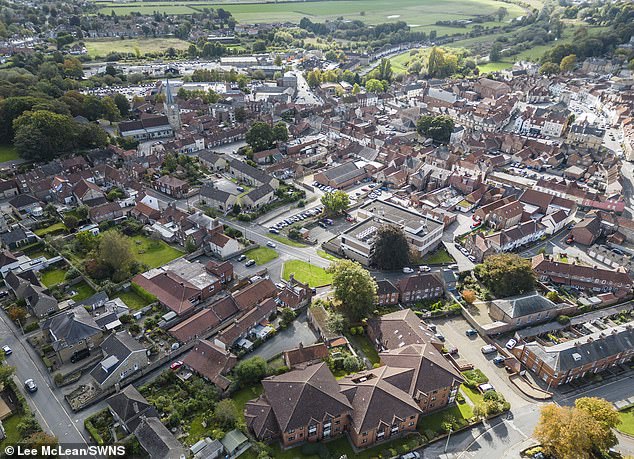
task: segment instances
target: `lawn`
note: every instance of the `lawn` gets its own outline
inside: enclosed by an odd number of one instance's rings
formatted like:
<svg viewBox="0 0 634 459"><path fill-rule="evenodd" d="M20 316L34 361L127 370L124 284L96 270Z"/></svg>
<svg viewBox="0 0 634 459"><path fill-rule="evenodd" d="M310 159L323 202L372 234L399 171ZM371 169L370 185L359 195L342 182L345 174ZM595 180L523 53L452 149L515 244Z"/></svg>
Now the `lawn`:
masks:
<svg viewBox="0 0 634 459"><path fill-rule="evenodd" d="M617 427L618 430L624 433L634 436L634 405L633 405L619 411L619 415L621 422Z"/></svg>
<svg viewBox="0 0 634 459"><path fill-rule="evenodd" d="M2 144L1 146L0 144L0 163L17 159L19 158L17 151L14 147L10 145L6 145Z"/></svg>
<svg viewBox="0 0 634 459"><path fill-rule="evenodd" d="M454 258L453 258L443 246L435 251L424 256L423 255L422 262L424 264L428 264L432 265L437 264L450 264L455 262Z"/></svg>
<svg viewBox="0 0 634 459"><path fill-rule="evenodd" d="M327 260L335 262L341 259L341 258L338 257L327 252L323 250L319 249L318 251L317 249L317 254L321 257Z"/></svg>
<svg viewBox="0 0 634 459"><path fill-rule="evenodd" d="M190 44L186 41L174 38L149 38L147 39L105 40L85 40L84 42L89 55L92 57L101 56L105 56L112 52L136 54L137 52L141 55L148 53L163 53L167 48L171 47L177 50L186 50ZM195 12L190 9L189 13Z"/></svg>
<svg viewBox="0 0 634 459"><path fill-rule="evenodd" d="M71 289L77 293L71 297L75 301L81 301L87 299L95 293L95 290L91 287L85 281L81 281L81 282L71 287Z"/></svg>
<svg viewBox="0 0 634 459"><path fill-rule="evenodd" d="M155 268L163 265L183 255L183 252L169 245L162 241L153 240L145 236L139 235L131 237L133 254L137 261L146 265L150 268Z"/></svg>
<svg viewBox="0 0 634 459"><path fill-rule="evenodd" d="M441 5L435 0L337 0L324 0L307 2L302 1L278 3L248 2L221 3L222 8L230 12L237 21L241 23L298 22L305 16L316 22L342 17L349 20L360 20L370 24L377 24L389 22L404 21L415 31L425 31L436 30L439 35L445 34L464 33L472 27L462 28L445 27L436 25L437 21L461 18L465 19L476 16L495 13L500 7L505 7L509 13L504 23L525 13L519 5L493 0L444 0ZM113 10L118 16L138 11L144 14L152 14L155 10L169 14L191 14L192 10L219 4L219 2L204 1L173 3L147 1L135 6L128 4L123 5L110 2L102 4L101 13L110 15ZM503 24L496 21L480 24L485 27Z"/></svg>
<svg viewBox="0 0 634 459"><path fill-rule="evenodd" d="M6 436L4 440L0 440L0 447L3 447L5 445L14 445L18 443L22 438L20 434L17 430L17 425L23 420L24 416L23 414L15 414L2 421L2 424L5 430Z"/></svg>
<svg viewBox="0 0 634 459"><path fill-rule="evenodd" d="M295 279L303 283L307 283L312 287L319 287L329 285L332 281L332 275L322 268L299 260L291 260L284 263L282 279L288 280L291 274L294 274Z"/></svg>
<svg viewBox="0 0 634 459"><path fill-rule="evenodd" d="M251 249L244 254L248 257L247 258L255 260L257 265L262 265L267 263L277 258L278 258L278 253L274 249L267 247L258 247L260 248Z"/></svg>
<svg viewBox="0 0 634 459"><path fill-rule="evenodd" d="M231 398L234 402L240 417L243 422L244 420L244 410L245 406L248 401L256 398L263 392L263 388L261 384L257 384L256 386L247 387L240 390L234 393Z"/></svg>
<svg viewBox="0 0 634 459"><path fill-rule="evenodd" d="M361 351L368 359L373 364L380 363L380 359L377 351L375 347L366 335L347 335L348 338L354 347Z"/></svg>
<svg viewBox="0 0 634 459"><path fill-rule="evenodd" d="M472 389L466 385L462 385L461 388L462 392L469 398L474 405L476 405L483 401L483 395L476 389Z"/></svg>
<svg viewBox="0 0 634 459"><path fill-rule="evenodd" d="M121 299L130 309L136 311L146 306L150 303L145 300L136 293L131 290L129 291L121 292L117 293L115 297Z"/></svg>
<svg viewBox="0 0 634 459"><path fill-rule="evenodd" d="M274 240L283 244L288 245L292 247L296 247L301 248L306 247L306 244L304 244L300 242L292 240L284 236L272 234L270 234L267 236Z"/></svg>
<svg viewBox="0 0 634 459"><path fill-rule="evenodd" d="M44 228L35 229L34 233L39 236L43 237L50 234L51 235L67 232L67 229L63 222L59 222Z"/></svg>
<svg viewBox="0 0 634 459"><path fill-rule="evenodd" d="M65 278L66 271L58 268L49 269L41 272L41 280L44 285L49 288L53 286L57 285L63 282Z"/></svg>
<svg viewBox="0 0 634 459"><path fill-rule="evenodd" d="M423 417L419 419L418 429L421 433L427 430L432 430L440 434L444 432L442 428L442 424L447 418L452 417L462 426L467 425L469 419L473 417L473 412L471 408L466 402L462 404L457 404Z"/></svg>

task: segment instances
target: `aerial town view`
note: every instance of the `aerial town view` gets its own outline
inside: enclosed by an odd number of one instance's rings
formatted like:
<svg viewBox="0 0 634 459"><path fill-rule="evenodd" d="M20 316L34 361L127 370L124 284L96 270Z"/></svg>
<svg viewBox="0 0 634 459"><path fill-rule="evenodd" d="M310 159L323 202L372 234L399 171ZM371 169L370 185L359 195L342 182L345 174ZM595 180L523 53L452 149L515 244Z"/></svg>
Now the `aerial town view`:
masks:
<svg viewBox="0 0 634 459"><path fill-rule="evenodd" d="M0 0L0 457L198 459L634 459L634 0Z"/></svg>

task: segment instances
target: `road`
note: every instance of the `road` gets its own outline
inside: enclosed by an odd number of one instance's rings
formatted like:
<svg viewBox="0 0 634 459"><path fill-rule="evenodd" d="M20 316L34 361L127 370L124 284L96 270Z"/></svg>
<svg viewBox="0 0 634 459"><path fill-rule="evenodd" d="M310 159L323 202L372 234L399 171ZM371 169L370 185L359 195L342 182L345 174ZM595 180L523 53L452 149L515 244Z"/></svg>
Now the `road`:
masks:
<svg viewBox="0 0 634 459"><path fill-rule="evenodd" d="M626 203L625 211L623 214L624 217L634 218L634 163L630 162L624 161L621 168L621 184L623 188L623 196L625 197Z"/></svg>
<svg viewBox="0 0 634 459"><path fill-rule="evenodd" d="M31 378L35 381L39 390L33 394L25 393L26 398L42 427L45 431L57 437L62 445L87 446L87 433L84 437L83 419L74 415L64 400L60 390L53 385L52 378L39 357L13 323L1 311L0 316L0 345L7 345L12 348L13 354L7 357L7 363L16 368L15 375L21 389L25 380Z"/></svg>

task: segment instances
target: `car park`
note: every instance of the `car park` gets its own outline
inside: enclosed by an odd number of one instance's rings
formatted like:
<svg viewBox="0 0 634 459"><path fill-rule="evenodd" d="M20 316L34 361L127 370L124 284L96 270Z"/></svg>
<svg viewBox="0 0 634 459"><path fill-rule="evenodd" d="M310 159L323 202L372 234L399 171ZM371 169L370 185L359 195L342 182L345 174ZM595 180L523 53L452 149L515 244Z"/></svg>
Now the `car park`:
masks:
<svg viewBox="0 0 634 459"><path fill-rule="evenodd" d="M250 267L256 264L255 260L251 259L249 259L245 264L246 267Z"/></svg>
<svg viewBox="0 0 634 459"><path fill-rule="evenodd" d="M403 270L403 273L409 274L414 273L414 270L412 268L408 267L403 267L402 272Z"/></svg>
<svg viewBox="0 0 634 459"><path fill-rule="evenodd" d="M38 388L36 384L33 379L27 379L24 383L24 385L27 391L31 393L37 392Z"/></svg>
<svg viewBox="0 0 634 459"><path fill-rule="evenodd" d="M12 354L12 349L8 346L6 345L2 347L2 350L5 356L8 356Z"/></svg>

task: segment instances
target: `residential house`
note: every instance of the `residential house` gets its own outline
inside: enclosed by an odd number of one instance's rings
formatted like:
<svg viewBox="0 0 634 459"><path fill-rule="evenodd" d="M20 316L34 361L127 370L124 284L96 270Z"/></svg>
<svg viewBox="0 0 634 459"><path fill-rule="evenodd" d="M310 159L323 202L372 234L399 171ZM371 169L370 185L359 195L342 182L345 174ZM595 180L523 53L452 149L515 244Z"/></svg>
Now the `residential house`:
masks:
<svg viewBox="0 0 634 459"><path fill-rule="evenodd" d="M153 459L175 459L183 457L187 457L187 450L182 445L162 423L157 417L143 417L141 422L134 431L134 434L144 451Z"/></svg>
<svg viewBox="0 0 634 459"><path fill-rule="evenodd" d="M220 232L214 232L209 236L208 241L210 252L214 255L223 260L224 260L239 252L243 248L238 241Z"/></svg>
<svg viewBox="0 0 634 459"><path fill-rule="evenodd" d="M215 338L214 343L225 350L235 346L249 351L253 346L253 342L249 338L256 337L254 338L264 339L272 332L272 328L268 326L268 321L271 316L277 309L277 304L273 298L268 298L260 302L237 319L228 327L220 332Z"/></svg>
<svg viewBox="0 0 634 459"><path fill-rule="evenodd" d="M68 311L60 313L45 320L40 328L45 332L47 341L50 342L60 362L65 363L69 362L77 352L86 349L91 350L100 346L103 340L103 333L100 327L96 323L93 317L81 306Z"/></svg>
<svg viewBox="0 0 634 459"><path fill-rule="evenodd" d="M42 209L42 203L38 199L34 197L29 194L20 194L9 200L9 204L15 213L19 216L26 214L31 215L41 215Z"/></svg>
<svg viewBox="0 0 634 459"><path fill-rule="evenodd" d="M194 339L203 338L229 319L237 315L240 311L231 296L226 296L213 303L209 307L197 312L190 317L171 328L167 331L182 343L188 342Z"/></svg>
<svg viewBox="0 0 634 459"><path fill-rule="evenodd" d="M23 246L28 245L36 241L37 237L32 231L25 229L17 225L15 225L5 232L0 234L0 240L3 246L9 249L16 249Z"/></svg>
<svg viewBox="0 0 634 459"><path fill-rule="evenodd" d="M90 181L86 180L82 178L76 184L73 189L73 194L77 203L83 204L97 199L101 199L105 200L105 196L100 187L94 183Z"/></svg>
<svg viewBox="0 0 634 459"><path fill-rule="evenodd" d="M89 373L95 382L100 389L106 389L116 384L120 384L124 379L141 370L149 365L148 354L149 350L147 349L136 340L126 331L111 334L103 340L100 347L105 358Z"/></svg>
<svg viewBox="0 0 634 459"><path fill-rule="evenodd" d="M316 364L324 360L328 357L328 347L323 343L316 343L312 345L305 346L300 342L299 346L294 349L284 351L283 356L284 362L287 368L292 369L302 368L311 365Z"/></svg>
<svg viewBox="0 0 634 459"><path fill-rule="evenodd" d="M222 348L209 341L203 339L196 342L192 350L187 353L183 359L183 362L186 367L194 371L215 385L222 390L227 390L231 382L225 375L229 373L237 363L237 358L228 350Z"/></svg>
<svg viewBox="0 0 634 459"><path fill-rule="evenodd" d="M571 229L570 234L575 243L590 246L603 234L603 230L600 216L596 214L592 214L586 216Z"/></svg>
<svg viewBox="0 0 634 459"><path fill-rule="evenodd" d="M391 281L387 280L377 280L377 296L378 298L377 303L379 306L394 305L398 304L399 300L399 290Z"/></svg>
<svg viewBox="0 0 634 459"><path fill-rule="evenodd" d="M187 182L183 180L177 178L170 175L163 175L158 179L153 182L153 186L156 190L166 194L175 198L181 198L187 195L189 190L189 186Z"/></svg>
<svg viewBox="0 0 634 459"><path fill-rule="evenodd" d="M234 275L234 271L232 263L228 261L221 262L217 262L213 260L207 262L205 267L207 271L219 278L221 284L227 284L232 282Z"/></svg>
<svg viewBox="0 0 634 459"><path fill-rule="evenodd" d="M15 180L0 180L0 197L5 198L10 198L19 195L19 189L17 184Z"/></svg>
<svg viewBox="0 0 634 459"><path fill-rule="evenodd" d="M409 308L390 313L376 318L369 319L367 331L368 335L377 348L381 349L394 349L414 344L421 344L432 343L440 350L443 345L435 336L435 333Z"/></svg>
<svg viewBox="0 0 634 459"><path fill-rule="evenodd" d="M212 171L224 171L227 169L228 163L225 157L221 155L210 150L206 150L198 153L198 157L201 164L207 168Z"/></svg>
<svg viewBox="0 0 634 459"><path fill-rule="evenodd" d="M397 285L399 292L401 302L406 304L418 301L440 298L444 296L444 286L442 282L435 273L418 273L418 274L402 278L398 281Z"/></svg>
<svg viewBox="0 0 634 459"><path fill-rule="evenodd" d="M250 191L246 194L241 197L241 203L243 208L250 209L256 209L267 204L271 203L275 198L275 191L270 185L266 184L265 185L255 188Z"/></svg>
<svg viewBox="0 0 634 459"><path fill-rule="evenodd" d="M277 293L277 288L273 282L267 278L265 279L260 279L239 290L232 293L233 298L236 304L241 311L245 311L254 307L255 305L268 298L274 297Z"/></svg>
<svg viewBox="0 0 634 459"><path fill-rule="evenodd" d="M217 209L226 214L232 210L237 198L235 195L216 188L211 184L204 184L200 190L200 200L201 204Z"/></svg>
<svg viewBox="0 0 634 459"><path fill-rule="evenodd" d="M259 187L263 185L267 184L275 190L279 187L279 181L275 178L266 173L261 170L249 165L245 162L234 159L229 162L229 173L239 181L255 187Z"/></svg>
<svg viewBox="0 0 634 459"><path fill-rule="evenodd" d="M277 293L277 299L280 307L287 307L296 310L301 308L309 304L312 297L312 290L308 284L301 283L294 278L293 273L283 288Z"/></svg>
<svg viewBox="0 0 634 459"><path fill-rule="evenodd" d="M556 304L545 297L536 292L524 295L494 300L488 303L488 311L489 315L493 320L505 323L503 327L497 326L495 330L496 333L506 332L527 326L549 321L554 319L558 316L572 313L577 309L576 305L567 303L562 303Z"/></svg>
<svg viewBox="0 0 634 459"><path fill-rule="evenodd" d="M118 422L125 432L132 433L138 426L141 422L143 418L156 417L160 417L155 408L144 398L134 386L130 384L124 387L121 391L114 394L106 400L109 410L115 421Z"/></svg>

